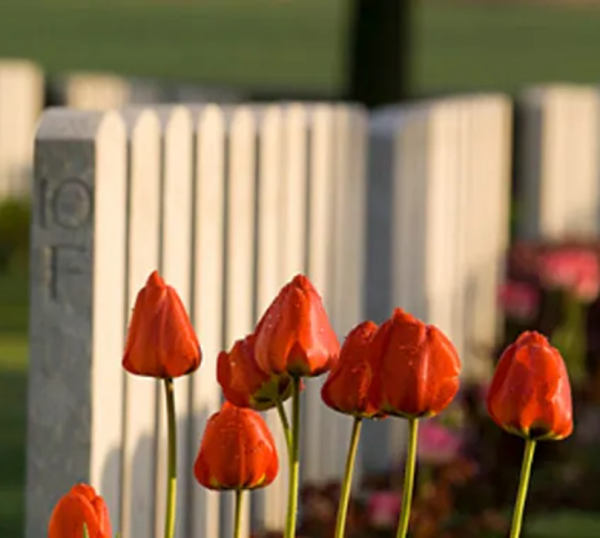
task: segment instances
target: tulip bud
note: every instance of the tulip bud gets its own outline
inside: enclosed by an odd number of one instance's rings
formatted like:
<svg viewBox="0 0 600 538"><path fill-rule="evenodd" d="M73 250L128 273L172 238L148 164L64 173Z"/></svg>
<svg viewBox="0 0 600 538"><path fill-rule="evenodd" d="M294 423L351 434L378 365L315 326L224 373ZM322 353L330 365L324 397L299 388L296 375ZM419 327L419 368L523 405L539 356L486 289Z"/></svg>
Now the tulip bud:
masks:
<svg viewBox="0 0 600 538"><path fill-rule="evenodd" d="M48 538L82 538L85 526L87 529L89 538L112 538L112 532L109 517L108 510L104 501L91 486L84 484L78 484L59 500L54 509L51 516L48 529Z"/></svg>
<svg viewBox="0 0 600 538"><path fill-rule="evenodd" d="M276 406L278 402L283 402L291 396L292 388L292 379L287 374L279 375L267 374L260 369L255 359L254 348L256 338L253 333L244 339L236 342L230 352L221 352L218 358L217 367L217 379L227 400L238 407L248 407L259 411L263 411Z"/></svg>
<svg viewBox="0 0 600 538"><path fill-rule="evenodd" d="M124 369L133 374L158 378L173 378L182 376L197 370L201 361L201 353L199 343L186 311L176 291L165 283L155 270L148 279L144 288L138 293L128 333L123 362Z"/></svg>
<svg viewBox="0 0 600 538"><path fill-rule="evenodd" d="M197 480L204 487L215 490L227 490L254 489L268 486L276 478L279 466L277 453L272 435L261 415L250 409L237 407L226 401L220 411L214 414L207 423L199 452L194 467L194 473Z"/></svg>
<svg viewBox="0 0 600 538"><path fill-rule="evenodd" d="M265 313L256 332L257 336L255 350L257 363L264 372L277 375L287 373L295 377L306 376L317 376L329 370L337 360L339 352L339 342L331 326L320 297L308 278L299 274L283 288Z"/></svg>
<svg viewBox="0 0 600 538"><path fill-rule="evenodd" d="M327 406L339 412L365 418L383 415L377 407L371 401L370 389L374 373L373 368L374 362L372 340L378 326L370 320L360 324L349 333L341 349L339 359L329 374L322 388L321 394L324 402Z"/></svg>
<svg viewBox="0 0 600 538"><path fill-rule="evenodd" d="M559 440L567 437L572 433L573 427L571 389L566 367L558 350L551 346L545 337L536 332L524 332L517 340L504 351L496 368L487 399L488 412L496 424L510 433L535 440Z"/></svg>
<svg viewBox="0 0 600 538"><path fill-rule="evenodd" d="M375 358L374 368L375 374L371 389L371 400L377 408L390 415L412 418L430 417L438 414L450 404L458 391L461 365L457 352L450 340L435 326L427 325L400 309L396 309L391 318L380 326L373 338L373 354Z"/></svg>

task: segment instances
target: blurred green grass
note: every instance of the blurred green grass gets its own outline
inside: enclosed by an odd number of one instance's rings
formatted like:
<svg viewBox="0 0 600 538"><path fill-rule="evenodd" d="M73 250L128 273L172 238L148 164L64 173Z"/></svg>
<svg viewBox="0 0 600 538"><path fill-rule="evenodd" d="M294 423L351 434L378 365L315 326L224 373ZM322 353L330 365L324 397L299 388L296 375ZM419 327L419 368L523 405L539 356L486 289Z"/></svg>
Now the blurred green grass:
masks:
<svg viewBox="0 0 600 538"><path fill-rule="evenodd" d="M345 47L349 16L346 0L84 0L2 0L0 23L0 57L28 57L38 61L53 73L75 70L113 70L119 73L201 81L216 84L237 84L252 88L311 90L332 93L340 92L344 83ZM415 4L413 82L415 92L456 91L474 89L495 89L513 91L527 83L558 80L595 83L598 79L596 52L600 46L600 9L588 6L520 5L516 2L481 4L446 2L435 0Z"/></svg>
<svg viewBox="0 0 600 538"><path fill-rule="evenodd" d="M600 519L596 516L588 514L575 512L563 512L565 513L552 514L526 519L527 527L527 536L530 538L598 538L600 535Z"/></svg>
<svg viewBox="0 0 600 538"><path fill-rule="evenodd" d="M22 274L0 274L0 536L16 537L23 536L25 459L27 362L27 276Z"/></svg>

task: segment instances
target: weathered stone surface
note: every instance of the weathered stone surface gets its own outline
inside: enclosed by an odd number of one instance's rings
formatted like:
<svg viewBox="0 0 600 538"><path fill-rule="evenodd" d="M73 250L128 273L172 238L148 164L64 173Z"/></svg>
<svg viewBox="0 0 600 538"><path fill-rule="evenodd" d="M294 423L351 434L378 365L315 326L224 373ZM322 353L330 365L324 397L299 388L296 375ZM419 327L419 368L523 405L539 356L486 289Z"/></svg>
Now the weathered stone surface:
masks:
<svg viewBox="0 0 600 538"><path fill-rule="evenodd" d="M122 404L122 376L119 358L122 352L124 320L126 193L126 149L124 124L116 114L88 113L53 108L44 114L36 138L31 260L30 358L27 469L27 538L38 538L44 535L53 504L75 483L83 480L91 483L105 496L114 519L120 520L120 459Z"/></svg>

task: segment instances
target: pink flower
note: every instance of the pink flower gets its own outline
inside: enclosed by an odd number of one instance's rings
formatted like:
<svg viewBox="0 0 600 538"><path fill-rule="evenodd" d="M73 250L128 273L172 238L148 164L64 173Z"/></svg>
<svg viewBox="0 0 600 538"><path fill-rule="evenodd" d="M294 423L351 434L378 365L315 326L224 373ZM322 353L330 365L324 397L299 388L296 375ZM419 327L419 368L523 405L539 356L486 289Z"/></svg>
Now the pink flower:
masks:
<svg viewBox="0 0 600 538"><path fill-rule="evenodd" d="M426 463L437 464L443 464L448 463L455 459L459 454L463 443L461 437L446 427L434 421L422 421L419 427L418 440L418 460Z"/></svg>
<svg viewBox="0 0 600 538"><path fill-rule="evenodd" d="M595 268L590 267L586 273L581 274L573 289L575 296L581 300L587 302L593 302L596 298L600 290L600 270L596 264Z"/></svg>
<svg viewBox="0 0 600 538"><path fill-rule="evenodd" d="M591 251L579 248L565 248L545 253L540 259L539 271L542 282L549 287L569 290L578 298L585 301L593 301L597 296L600 290L600 265L597 255Z"/></svg>
<svg viewBox="0 0 600 538"><path fill-rule="evenodd" d="M522 320L530 320L536 315L539 304L539 294L536 288L529 284L515 281L509 281L500 287L498 298L501 306L508 316Z"/></svg>
<svg viewBox="0 0 600 538"><path fill-rule="evenodd" d="M368 514L369 522L373 527L381 529L388 528L395 528L399 515L401 504L401 493L397 491L377 491L369 498L368 505Z"/></svg>

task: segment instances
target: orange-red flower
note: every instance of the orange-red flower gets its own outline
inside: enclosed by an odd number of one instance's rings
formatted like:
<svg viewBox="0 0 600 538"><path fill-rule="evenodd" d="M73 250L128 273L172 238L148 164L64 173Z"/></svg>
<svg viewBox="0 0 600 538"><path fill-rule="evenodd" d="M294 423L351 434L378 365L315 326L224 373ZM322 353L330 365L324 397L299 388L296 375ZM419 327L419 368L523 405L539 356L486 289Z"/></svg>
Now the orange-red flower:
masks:
<svg viewBox="0 0 600 538"><path fill-rule="evenodd" d="M207 488L216 490L239 489L253 489L269 486L277 475L279 466L278 457L273 437L261 415L251 409L237 407L226 401L220 411L214 414L207 423L201 445L194 467L194 473L198 482Z"/></svg>
<svg viewBox="0 0 600 538"><path fill-rule="evenodd" d="M287 372L293 376L317 376L329 370L337 360L339 352L339 342L331 326L319 295L307 277L299 274L289 283L285 285L265 313L257 329L255 352L258 365L266 373L279 375Z"/></svg>
<svg viewBox="0 0 600 538"><path fill-rule="evenodd" d="M524 332L517 340L504 351L496 368L487 399L488 412L494 421L502 428L509 432L526 438L559 440L567 437L572 433L573 424L571 390L567 370L559 351L550 345L546 338L537 332Z"/></svg>
<svg viewBox="0 0 600 538"><path fill-rule="evenodd" d="M54 509L51 516L48 529L48 538L82 538L84 534L84 525L87 526L89 538L112 538L112 532L107 508L102 497L98 496L93 488L86 484L77 484L59 500Z"/></svg>
<svg viewBox="0 0 600 538"><path fill-rule="evenodd" d="M378 326L371 321L365 321L357 326L348 334L340 352L339 359L329 374L322 388L321 395L325 404L331 408L340 412L360 417L373 417L383 415L371 400L370 389L374 373L373 369L374 361L372 341Z"/></svg>
<svg viewBox="0 0 600 538"><path fill-rule="evenodd" d="M149 277L144 288L138 293L129 329L123 361L123 368L133 374L161 378L172 378L182 376L194 371L199 367L201 360L201 353L198 340L185 309L176 291L165 283L155 270Z"/></svg>
<svg viewBox="0 0 600 538"><path fill-rule="evenodd" d="M227 400L238 407L248 407L261 411L274 407L279 402L285 401L291 396L292 382L291 378L288 374L278 375L268 374L262 371L257 364L254 352L254 346L256 338L255 334L250 334L245 339L236 341L230 352L223 351L219 355L217 365L217 379Z"/></svg>
<svg viewBox="0 0 600 538"><path fill-rule="evenodd" d="M461 363L456 350L448 338L435 326L427 325L401 309L395 309L391 318L380 326L373 338L372 346L375 359L374 370L375 374L371 389L371 395L373 404L387 414L409 418L429 417L438 414L448 406L458 392Z"/></svg>

